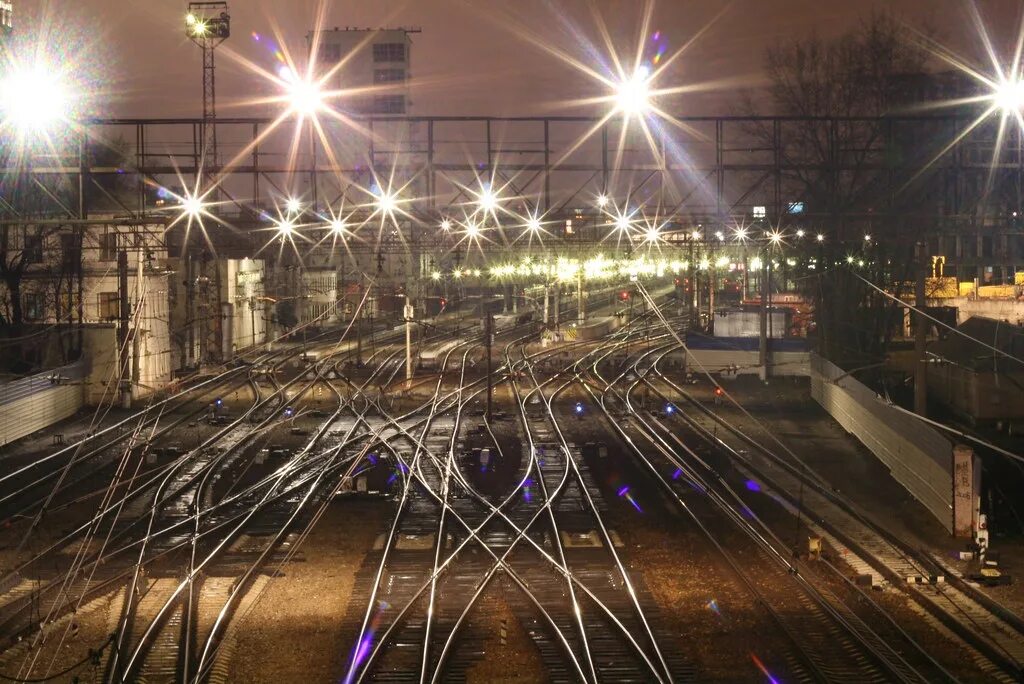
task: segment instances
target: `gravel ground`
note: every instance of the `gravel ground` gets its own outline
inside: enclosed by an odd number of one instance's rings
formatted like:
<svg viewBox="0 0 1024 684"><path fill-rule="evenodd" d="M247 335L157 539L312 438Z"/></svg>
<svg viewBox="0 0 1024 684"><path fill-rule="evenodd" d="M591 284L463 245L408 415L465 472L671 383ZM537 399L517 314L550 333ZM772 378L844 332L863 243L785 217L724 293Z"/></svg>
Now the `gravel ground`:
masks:
<svg viewBox="0 0 1024 684"><path fill-rule="evenodd" d="M290 682L335 682L341 677L351 646L344 633L345 617L356 574L366 554L392 512L389 504L380 501L354 500L334 501L301 547L307 562L289 564L283 569L284 576L273 580L264 595L240 627L235 655L229 667L230 681L279 683Z"/></svg>

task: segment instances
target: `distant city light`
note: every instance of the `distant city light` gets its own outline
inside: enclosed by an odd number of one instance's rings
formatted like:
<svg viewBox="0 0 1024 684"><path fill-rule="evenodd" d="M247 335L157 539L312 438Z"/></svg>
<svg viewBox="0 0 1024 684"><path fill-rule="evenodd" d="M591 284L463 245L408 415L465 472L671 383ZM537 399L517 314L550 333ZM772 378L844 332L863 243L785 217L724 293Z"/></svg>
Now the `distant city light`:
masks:
<svg viewBox="0 0 1024 684"><path fill-rule="evenodd" d="M697 230L693 230L691 234L691 238L694 240L699 240L701 237L701 232Z"/></svg>
<svg viewBox="0 0 1024 684"><path fill-rule="evenodd" d="M300 200L296 198L291 197L286 200L285 204L285 208L287 212L291 214L295 214L299 213L302 209L302 204Z"/></svg>
<svg viewBox="0 0 1024 684"><path fill-rule="evenodd" d="M805 231L801 229L800 229L796 231L796 236L799 238L803 238L805 235Z"/></svg>
<svg viewBox="0 0 1024 684"><path fill-rule="evenodd" d="M645 235L645 240L650 243L656 243L660 238L660 232L656 227L651 227L646 230Z"/></svg>
<svg viewBox="0 0 1024 684"><path fill-rule="evenodd" d="M741 227L734 230L734 236L737 241L746 241L748 234L748 229Z"/></svg>
<svg viewBox="0 0 1024 684"><path fill-rule="evenodd" d="M542 227L541 221L536 216L531 216L527 222L527 227L530 231L535 233L541 231Z"/></svg>
<svg viewBox="0 0 1024 684"><path fill-rule="evenodd" d="M616 229L620 231L625 232L629 231L632 225L631 217L627 214L619 214L615 219L615 225Z"/></svg>
<svg viewBox="0 0 1024 684"><path fill-rule="evenodd" d="M606 207L609 201L608 197L604 194L600 194L597 198L596 202L598 207L602 208Z"/></svg>
<svg viewBox="0 0 1024 684"><path fill-rule="evenodd" d="M450 231L451 227L451 221L446 218L441 221L440 228L445 231Z"/></svg>
<svg viewBox="0 0 1024 684"><path fill-rule="evenodd" d="M768 233L769 242L773 245L777 245L781 243L784 237L782 233L777 230Z"/></svg>
<svg viewBox="0 0 1024 684"><path fill-rule="evenodd" d="M466 236L472 239L479 237L480 233L480 227L475 223L469 223L466 227Z"/></svg>
<svg viewBox="0 0 1024 684"><path fill-rule="evenodd" d="M431 278L436 281L441 279L441 272L434 270L431 274Z"/></svg>
<svg viewBox="0 0 1024 684"><path fill-rule="evenodd" d="M819 233L816 238L818 242L823 242L825 239L825 235L820 233Z"/></svg>
<svg viewBox="0 0 1024 684"><path fill-rule="evenodd" d="M346 225L345 221L341 219L335 218L330 221L330 227L332 232L337 235L343 235L346 231Z"/></svg>
<svg viewBox="0 0 1024 684"><path fill-rule="evenodd" d="M872 238L870 234L865 234L864 239L866 242L870 242Z"/></svg>

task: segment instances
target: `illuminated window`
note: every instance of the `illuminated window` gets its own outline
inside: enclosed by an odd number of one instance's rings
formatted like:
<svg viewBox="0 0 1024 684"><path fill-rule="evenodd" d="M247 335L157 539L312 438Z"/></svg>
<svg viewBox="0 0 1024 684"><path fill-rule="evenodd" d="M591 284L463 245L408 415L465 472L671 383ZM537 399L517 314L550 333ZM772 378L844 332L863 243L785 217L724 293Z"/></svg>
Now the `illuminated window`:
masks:
<svg viewBox="0 0 1024 684"><path fill-rule="evenodd" d="M373 61L377 63L386 62L402 62L406 60L406 46L402 43L379 43L373 45Z"/></svg>

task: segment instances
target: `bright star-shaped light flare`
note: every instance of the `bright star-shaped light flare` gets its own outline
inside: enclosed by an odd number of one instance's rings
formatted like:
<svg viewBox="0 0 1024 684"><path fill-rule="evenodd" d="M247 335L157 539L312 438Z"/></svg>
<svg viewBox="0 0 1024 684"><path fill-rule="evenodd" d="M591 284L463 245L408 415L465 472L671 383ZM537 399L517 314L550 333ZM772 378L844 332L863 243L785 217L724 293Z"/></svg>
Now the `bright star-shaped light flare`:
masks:
<svg viewBox="0 0 1024 684"><path fill-rule="evenodd" d="M641 115L647 112L651 106L651 96L650 73L646 67L640 66L629 77L622 80L615 86L615 102L617 110L626 115Z"/></svg>
<svg viewBox="0 0 1024 684"><path fill-rule="evenodd" d="M44 66L38 65L30 68L15 68L0 80L0 106L5 126L10 126L20 134L46 132L54 125L67 118L69 114L71 98L67 88L59 73Z"/></svg>

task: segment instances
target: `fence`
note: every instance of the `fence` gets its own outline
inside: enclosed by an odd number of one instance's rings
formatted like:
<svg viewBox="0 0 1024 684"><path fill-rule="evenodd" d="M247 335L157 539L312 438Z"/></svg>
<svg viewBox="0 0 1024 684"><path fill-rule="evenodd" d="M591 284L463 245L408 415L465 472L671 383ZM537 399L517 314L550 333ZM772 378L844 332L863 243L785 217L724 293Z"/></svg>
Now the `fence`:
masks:
<svg viewBox="0 0 1024 684"><path fill-rule="evenodd" d="M911 416L885 404L877 398L875 392L845 373L842 369L813 353L811 359L812 396L849 432L855 436L887 467L894 478L908 490L949 532L953 533L953 468L952 464L953 444L937 431Z"/></svg>
<svg viewBox="0 0 1024 684"><path fill-rule="evenodd" d="M0 447L51 425L76 413L84 405L84 381L88 373L88 366L83 360L75 363L11 382L0 384Z"/></svg>

